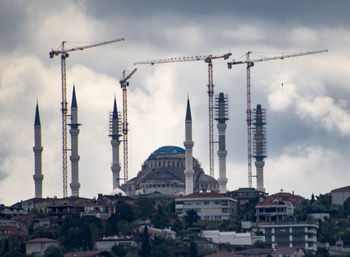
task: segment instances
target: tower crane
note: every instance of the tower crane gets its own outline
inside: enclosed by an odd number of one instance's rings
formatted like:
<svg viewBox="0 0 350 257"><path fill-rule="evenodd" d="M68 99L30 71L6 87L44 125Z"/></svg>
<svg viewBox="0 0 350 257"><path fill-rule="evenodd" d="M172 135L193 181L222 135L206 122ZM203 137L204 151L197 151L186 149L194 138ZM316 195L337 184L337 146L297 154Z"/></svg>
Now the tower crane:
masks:
<svg viewBox="0 0 350 257"><path fill-rule="evenodd" d="M63 41L61 45L61 50L53 50L49 52L50 59L60 54L61 58L61 67L62 89L62 104L61 102L62 108L61 110L62 114L62 161L63 167L62 165L63 173L63 197L67 197L67 150L68 152L67 145L67 105L68 105L66 97L66 60L69 56L69 52L77 51L109 44L126 40L123 38L119 38L121 39L117 39L103 42L84 46L67 49L65 49L65 45L66 41Z"/></svg>
<svg viewBox="0 0 350 257"><path fill-rule="evenodd" d="M119 81L122 89L123 103L123 119L122 123L123 139L123 148L124 168L124 182L125 184L128 180L128 132L127 111L127 87L129 84L129 82L127 82L133 75L137 70L137 68L134 68L131 73L129 73L126 77L125 74L125 69L123 72L123 78Z"/></svg>
<svg viewBox="0 0 350 257"><path fill-rule="evenodd" d="M248 186L252 188L252 176L251 157L252 159L251 150L251 124L252 120L251 115L251 90L250 86L251 82L250 77L250 68L253 67L255 62L259 62L275 60L288 58L308 55L321 53L328 52L328 49L322 50L303 52L292 54L287 54L278 56L270 57L265 57L257 59L250 59L250 54L253 52L249 51L246 54L246 61L237 61L233 60L232 62L228 62L228 68L231 69L233 65L242 64L247 64L246 65L247 94L246 98L247 104L246 114L247 116L246 120L247 122L248 144Z"/></svg>
<svg viewBox="0 0 350 257"><path fill-rule="evenodd" d="M141 62L136 62L135 65L144 64L150 64L152 65L162 63L186 62L193 61L200 61L204 60L204 62L208 64L208 98L209 120L209 162L211 182L210 183L210 190L213 191L214 189L214 185L213 181L214 175L214 144L213 121L213 97L214 93L213 74L213 67L212 60L217 59L222 59L226 60L233 54L228 53L219 56L207 55L184 57L175 57L163 59L154 60Z"/></svg>

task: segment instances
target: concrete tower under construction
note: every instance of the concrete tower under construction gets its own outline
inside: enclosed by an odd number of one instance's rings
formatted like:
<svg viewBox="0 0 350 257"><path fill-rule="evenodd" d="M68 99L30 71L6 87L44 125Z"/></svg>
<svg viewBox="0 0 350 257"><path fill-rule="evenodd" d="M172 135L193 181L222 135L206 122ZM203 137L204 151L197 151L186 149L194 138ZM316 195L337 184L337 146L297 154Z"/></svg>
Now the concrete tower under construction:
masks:
<svg viewBox="0 0 350 257"><path fill-rule="evenodd" d="M225 132L227 127L226 121L228 120L228 103L227 96L223 93L221 92L216 98L216 116L218 133L219 143L219 149L217 152L219 160L219 177L218 181L219 187L219 192L222 193L226 193L227 189L227 187L226 189L228 178L227 180L226 173L226 156L227 156Z"/></svg>
<svg viewBox="0 0 350 257"><path fill-rule="evenodd" d="M78 142L79 126L82 125L78 123L78 110L75 91L75 87L73 85L73 91L71 109L71 124L69 124L70 128L71 142L71 154L70 158L71 162L71 181L70 185L72 196L79 196L79 190L80 186L79 179L79 163L80 157L78 154Z"/></svg>
<svg viewBox="0 0 350 257"><path fill-rule="evenodd" d="M265 192L264 183L264 179L263 168L265 163L263 159L267 157L266 152L266 141L265 132L266 118L265 109L261 109L261 105L258 104L256 108L256 109L253 110L253 119L254 147L253 149L254 153L253 157L255 158L256 173L257 183L257 187L256 189L260 191Z"/></svg>
<svg viewBox="0 0 350 257"><path fill-rule="evenodd" d="M119 156L119 151L121 132L120 134L121 128L121 124L119 115L117 109L116 99L114 99L114 103L113 112L111 113L110 120L110 132L109 136L111 137L112 153L112 164L111 168L113 176L113 190L120 187L120 169L121 171Z"/></svg>
<svg viewBox="0 0 350 257"><path fill-rule="evenodd" d="M185 151L185 168L184 172L185 178L185 193L186 195L194 193L193 192L193 176L194 172L193 167L193 158L192 151L194 144L194 143L192 139L192 122L190 105L189 98L187 101L187 106L185 122L185 139L184 143Z"/></svg>
<svg viewBox="0 0 350 257"><path fill-rule="evenodd" d="M34 173L33 177L35 184L35 198L42 198L42 183L43 179L42 170L42 153L43 149L41 141L41 126L39 110L38 103L36 105L36 109L34 127L34 145L33 149L34 155Z"/></svg>

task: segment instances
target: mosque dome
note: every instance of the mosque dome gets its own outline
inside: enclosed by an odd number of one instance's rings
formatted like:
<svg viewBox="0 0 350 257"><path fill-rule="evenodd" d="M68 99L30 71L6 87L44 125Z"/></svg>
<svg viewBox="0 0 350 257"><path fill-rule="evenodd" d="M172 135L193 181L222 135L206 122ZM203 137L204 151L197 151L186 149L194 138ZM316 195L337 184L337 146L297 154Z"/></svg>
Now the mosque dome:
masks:
<svg viewBox="0 0 350 257"><path fill-rule="evenodd" d="M126 196L126 193L122 190L120 188L116 188L109 194L112 195L117 195Z"/></svg>
<svg viewBox="0 0 350 257"><path fill-rule="evenodd" d="M185 192L185 178L184 174L185 166L185 149L177 146L162 146L150 154L148 158L143 162L141 169L138 173L137 176L121 186L128 196L143 194L147 194L157 192L168 195L179 196ZM210 186L210 176L206 175L201 167L197 159L193 158L194 180L194 192L205 191L209 190ZM215 190L218 189L217 181L214 179Z"/></svg>

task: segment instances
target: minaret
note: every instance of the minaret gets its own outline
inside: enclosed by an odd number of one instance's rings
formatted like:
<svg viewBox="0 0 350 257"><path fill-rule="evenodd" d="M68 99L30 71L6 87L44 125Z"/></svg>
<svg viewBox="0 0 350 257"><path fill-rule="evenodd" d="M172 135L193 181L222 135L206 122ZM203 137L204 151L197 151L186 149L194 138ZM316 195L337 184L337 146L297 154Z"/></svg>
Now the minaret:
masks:
<svg viewBox="0 0 350 257"><path fill-rule="evenodd" d="M226 147L226 143L225 132L227 127L226 122L227 119L228 121L228 109L227 96L226 96L221 92L216 98L216 119L218 122L217 127L218 131L219 145L219 149L217 152L219 160L219 177L218 181L219 187L219 192L222 193L226 193L227 189L226 187L228 179L227 180L226 173L226 158L227 154Z"/></svg>
<svg viewBox="0 0 350 257"><path fill-rule="evenodd" d="M35 184L35 198L42 198L42 183L43 179L42 170L42 154L43 148L41 144L41 125L39 111L38 102L36 105L36 110L34 126L34 145L33 149L34 155L34 169L35 169L33 177Z"/></svg>
<svg viewBox="0 0 350 257"><path fill-rule="evenodd" d="M187 103L187 108L185 122L185 137L184 146L186 151L185 156L185 172L184 170L185 178L185 193L186 195L194 193L193 192L193 176L194 172L193 167L193 160L192 151L194 143L192 140L192 120L191 116L190 103L188 98Z"/></svg>
<svg viewBox="0 0 350 257"><path fill-rule="evenodd" d="M266 145L265 130L264 125L266 125L265 118L265 109L261 109L261 105L258 104L256 110L255 108L253 113L254 117L253 119L254 131L254 156L252 156L256 159L255 164L256 168L257 186L257 190L264 192L265 192L264 184L263 169L265 162L264 163L264 158L266 158Z"/></svg>
<svg viewBox="0 0 350 257"><path fill-rule="evenodd" d="M120 131L120 125L121 125L117 109L116 99L114 99L114 103L113 112L111 116L110 123L110 133L112 149L112 164L111 168L113 176L113 190L120 187L120 169L121 171L119 156L119 151L120 141L119 137L121 136Z"/></svg>
<svg viewBox="0 0 350 257"><path fill-rule="evenodd" d="M79 190L80 186L79 179L79 161L80 157L78 154L78 142L79 126L82 125L78 123L78 110L75 91L75 86L73 86L73 92L71 108L71 124L68 125L72 128L70 128L71 142L71 154L70 158L71 162L71 181L70 185L72 194L70 195L78 197L79 195Z"/></svg>

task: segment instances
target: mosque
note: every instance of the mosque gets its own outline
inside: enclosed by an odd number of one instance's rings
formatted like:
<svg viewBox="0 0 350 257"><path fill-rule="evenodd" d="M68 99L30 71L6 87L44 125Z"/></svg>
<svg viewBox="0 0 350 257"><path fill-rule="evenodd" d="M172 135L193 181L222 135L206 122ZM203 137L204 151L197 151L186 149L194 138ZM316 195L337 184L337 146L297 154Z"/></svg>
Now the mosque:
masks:
<svg viewBox="0 0 350 257"><path fill-rule="evenodd" d="M114 98L114 106L110 122L110 133L112 149L112 181L113 189L112 194L121 193L129 196L159 192L160 193L173 196L187 195L197 192L205 192L214 191L222 193L226 193L226 186L227 182L226 173L226 157L225 140L226 118L218 116L219 144L219 178L217 180L205 174L198 160L192 156L192 151L194 144L192 140L192 119L189 98L187 104L185 123L185 135L184 148L176 146L163 146L153 152L143 163L141 168L136 177L131 179L122 185L120 185L120 172L121 168L120 164L119 151L121 132L120 116L117 110L116 100ZM79 131L78 114L78 108L76 99L75 88L73 88L72 104L71 109L71 119L72 119L70 132L71 136L71 176L72 180L70 184L71 192L71 196L79 196L79 169L78 138ZM41 127L38 103L36 109L34 127L34 145L33 149L34 153L35 169L33 178L35 183L35 198L42 198L42 183L43 179L42 168L42 161L41 156L43 149L41 142ZM224 96L220 93L219 105Z"/></svg>

